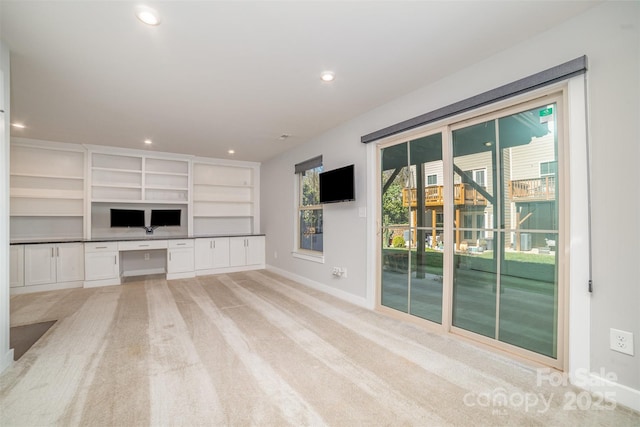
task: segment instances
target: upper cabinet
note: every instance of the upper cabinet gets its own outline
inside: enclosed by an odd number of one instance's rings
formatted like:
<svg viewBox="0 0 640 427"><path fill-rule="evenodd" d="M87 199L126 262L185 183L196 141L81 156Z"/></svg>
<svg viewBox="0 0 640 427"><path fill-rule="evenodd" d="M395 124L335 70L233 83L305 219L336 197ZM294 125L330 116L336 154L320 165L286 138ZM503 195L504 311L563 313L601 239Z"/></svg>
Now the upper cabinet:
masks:
<svg viewBox="0 0 640 427"><path fill-rule="evenodd" d="M91 184L91 202L155 203L188 204L190 200L190 159L173 159L144 155L129 155L98 152L91 152L90 156Z"/></svg>

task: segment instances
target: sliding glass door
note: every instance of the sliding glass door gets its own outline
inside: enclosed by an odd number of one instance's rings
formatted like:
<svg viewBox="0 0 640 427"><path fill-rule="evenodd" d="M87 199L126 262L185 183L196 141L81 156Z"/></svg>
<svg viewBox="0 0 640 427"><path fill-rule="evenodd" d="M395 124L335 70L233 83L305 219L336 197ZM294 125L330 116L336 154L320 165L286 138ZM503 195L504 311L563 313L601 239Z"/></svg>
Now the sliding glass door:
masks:
<svg viewBox="0 0 640 427"><path fill-rule="evenodd" d="M560 285L558 268L561 233L559 222L560 179L562 172L558 158L558 98L546 98L544 102L530 103L458 124L452 123L439 132L381 147L379 151L381 177L380 190L381 239L380 306L441 324L452 331L534 353L553 360L558 360L559 337Z"/></svg>
<svg viewBox="0 0 640 427"><path fill-rule="evenodd" d="M381 149L381 172L382 264L381 305L388 307L438 323L442 323L443 266L443 213L444 197L443 186L442 135L438 133Z"/></svg>

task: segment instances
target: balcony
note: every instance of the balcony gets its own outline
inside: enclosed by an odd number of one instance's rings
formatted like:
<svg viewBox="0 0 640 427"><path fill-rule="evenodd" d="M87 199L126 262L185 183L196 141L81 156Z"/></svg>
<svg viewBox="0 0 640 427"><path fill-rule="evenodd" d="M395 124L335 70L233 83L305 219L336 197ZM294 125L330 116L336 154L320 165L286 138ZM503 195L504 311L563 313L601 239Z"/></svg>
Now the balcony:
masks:
<svg viewBox="0 0 640 427"><path fill-rule="evenodd" d="M454 205L479 206L487 206L487 199L478 191L468 184L456 184L454 188ZM430 186L424 188L425 194L425 207L436 207L444 205L444 193L443 186ZM402 192L403 206L415 208L417 205L417 188L404 188Z"/></svg>
<svg viewBox="0 0 640 427"><path fill-rule="evenodd" d="M551 201L556 199L556 176L554 175L538 178L515 180L509 182L509 189L510 199L513 201Z"/></svg>

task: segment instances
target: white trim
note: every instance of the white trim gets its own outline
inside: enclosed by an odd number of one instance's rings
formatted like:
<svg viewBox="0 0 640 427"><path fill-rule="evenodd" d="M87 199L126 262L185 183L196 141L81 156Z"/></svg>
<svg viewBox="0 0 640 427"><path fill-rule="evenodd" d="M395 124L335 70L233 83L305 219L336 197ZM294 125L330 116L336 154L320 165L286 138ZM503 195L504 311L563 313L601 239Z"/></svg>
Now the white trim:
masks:
<svg viewBox="0 0 640 427"><path fill-rule="evenodd" d="M377 254L380 243L380 237L378 233L380 226L378 207L380 205L377 176L378 172L377 161L376 163L378 147L377 144L367 144L366 151L366 190L367 202L366 239L366 303L368 308L373 310L376 306L376 302L377 298L376 293L378 272L377 263Z"/></svg>
<svg viewBox="0 0 640 427"><path fill-rule="evenodd" d="M12 296L13 295L31 293L37 292L57 290L75 288L82 288L84 284L84 281L76 281L72 282L56 283L51 283L42 285L38 285L24 286L11 288L10 292Z"/></svg>
<svg viewBox="0 0 640 427"><path fill-rule="evenodd" d="M317 255L309 253L305 253L297 251L291 251L292 257L305 260L323 264L325 263L324 255Z"/></svg>
<svg viewBox="0 0 640 427"><path fill-rule="evenodd" d="M162 268L143 269L137 270L130 270L122 272L122 277L128 277L148 275L161 274L165 274L166 271L164 267ZM128 252L128 249L123 249L118 252ZM147 250L154 250L158 248L151 247Z"/></svg>
<svg viewBox="0 0 640 427"><path fill-rule="evenodd" d="M609 400L632 409L636 411L640 411L640 391L607 379L595 373L590 373L586 382L586 384L578 384L578 386L598 395L602 395L607 400Z"/></svg>
<svg viewBox="0 0 640 427"><path fill-rule="evenodd" d="M583 75L569 80L567 93L568 99L566 110L568 114L565 121L569 135L567 146L569 151L569 183L571 190L568 195L569 199L569 237L567 246L570 256L569 274L570 278L569 289L569 300L567 306L569 315L568 328L568 371L572 379L579 370L590 370L591 334L591 319L590 315L591 299L588 291L589 269L584 267L589 265L589 249L588 194L589 190L585 184L588 172L586 120L586 108L585 79Z"/></svg>
<svg viewBox="0 0 640 427"><path fill-rule="evenodd" d="M257 265L238 266L217 268L213 269L197 270L195 272L195 277L210 275L238 272L256 270L265 269L265 264L255 264Z"/></svg>
<svg viewBox="0 0 640 427"><path fill-rule="evenodd" d="M350 293L337 289L290 272L268 264L265 269L297 282L311 288L336 297L340 299L361 307L369 309L368 302L366 298L356 296Z"/></svg>

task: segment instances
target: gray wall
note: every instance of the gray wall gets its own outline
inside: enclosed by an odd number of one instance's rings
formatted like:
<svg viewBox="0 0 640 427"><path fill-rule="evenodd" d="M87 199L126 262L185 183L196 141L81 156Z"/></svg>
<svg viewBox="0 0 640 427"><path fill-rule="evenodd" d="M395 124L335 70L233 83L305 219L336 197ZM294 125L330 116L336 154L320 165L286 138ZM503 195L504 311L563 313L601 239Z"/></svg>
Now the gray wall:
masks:
<svg viewBox="0 0 640 427"><path fill-rule="evenodd" d="M638 217L640 194L636 170L640 155L640 2L607 2L538 36L354 119L298 148L265 162L261 168L262 190L262 230L267 236L267 264L355 298L364 298L373 292L373 281L368 280L376 266L367 264L367 220L359 216L359 208L367 206L366 182L367 150L359 139L362 135L494 88L586 54L589 59L588 84L587 88L592 171L592 202L593 276L595 291L591 298L591 341L590 366L592 371L604 370L616 374L619 383L640 391L640 269L639 254L640 230ZM320 264L291 257L294 239L294 163L323 154L326 169L355 163L357 179L357 202L325 207L325 262ZM609 350L609 331L611 327L634 332L635 356L628 356ZM348 267L348 279L333 279L330 273L333 266ZM402 78L401 69L395 78Z"/></svg>

